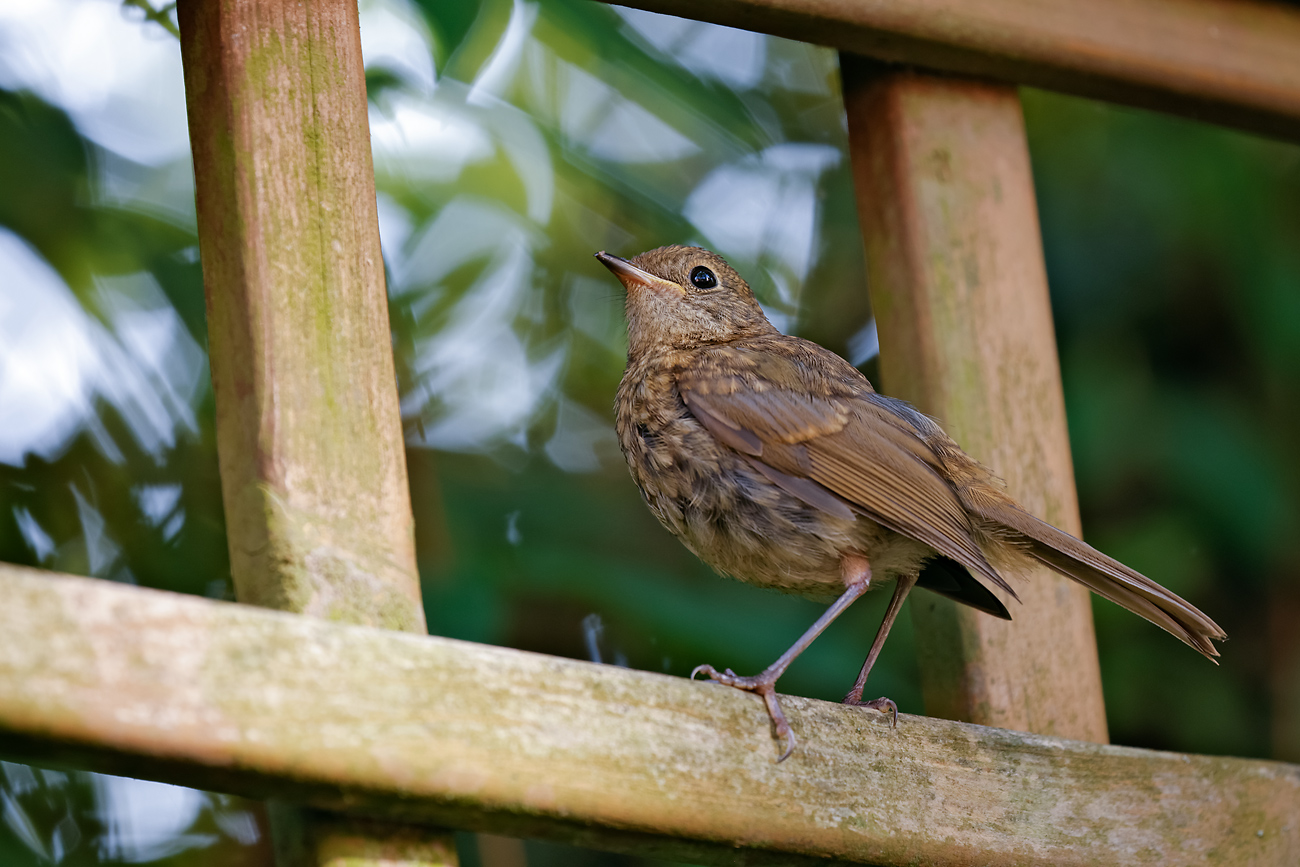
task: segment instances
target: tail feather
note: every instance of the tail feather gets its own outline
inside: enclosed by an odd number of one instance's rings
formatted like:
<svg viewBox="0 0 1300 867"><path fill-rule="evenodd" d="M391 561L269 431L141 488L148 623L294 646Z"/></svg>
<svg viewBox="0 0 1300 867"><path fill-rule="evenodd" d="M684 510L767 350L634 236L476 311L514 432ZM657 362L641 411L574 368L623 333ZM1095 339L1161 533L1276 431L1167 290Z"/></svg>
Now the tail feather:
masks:
<svg viewBox="0 0 1300 867"><path fill-rule="evenodd" d="M1008 499L985 497L964 498L972 512L995 526L995 534L1006 537L1005 529L1013 532L1007 541L1020 546L1028 556L1159 626L1212 660L1219 655L1211 640L1226 640L1226 634L1214 621L1185 600L1143 575L1023 510Z"/></svg>
<svg viewBox="0 0 1300 867"><path fill-rule="evenodd" d="M1188 621L1197 615L1203 617L1199 611L1172 593L1168 599L1154 600L1133 590L1114 580L1111 576L1036 540L1031 540L1029 550L1030 556L1060 573L1082 584L1091 590L1159 626L1209 658L1218 657L1218 653L1210 641L1210 637L1223 638L1222 634L1209 633Z"/></svg>

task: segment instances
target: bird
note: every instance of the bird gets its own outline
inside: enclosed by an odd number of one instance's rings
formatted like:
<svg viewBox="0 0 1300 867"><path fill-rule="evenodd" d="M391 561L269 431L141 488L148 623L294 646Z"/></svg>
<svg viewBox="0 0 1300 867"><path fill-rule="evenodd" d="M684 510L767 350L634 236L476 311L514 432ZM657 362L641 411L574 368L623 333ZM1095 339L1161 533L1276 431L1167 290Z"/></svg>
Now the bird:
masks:
<svg viewBox="0 0 1300 867"><path fill-rule="evenodd" d="M793 754L797 741L774 690L778 678L833 620L872 587L895 582L886 614L844 703L891 714L897 726L897 705L886 697L863 700L866 681L906 597L918 585L1003 620L1012 617L991 586L1020 601L1006 575L1020 577L1036 564L1044 565L1161 627L1213 661L1226 634L1213 620L1175 593L1028 512L1006 493L994 473L963 451L936 421L904 401L881 395L851 363L815 343L780 332L769 322L748 283L721 256L703 248L671 245L625 259L600 251L594 255L624 285L628 344L627 365L615 397L615 428L629 470L651 512L699 559L726 577L831 604L791 647L758 675L742 676L704 664L691 673L761 696L782 751L778 763Z"/></svg>

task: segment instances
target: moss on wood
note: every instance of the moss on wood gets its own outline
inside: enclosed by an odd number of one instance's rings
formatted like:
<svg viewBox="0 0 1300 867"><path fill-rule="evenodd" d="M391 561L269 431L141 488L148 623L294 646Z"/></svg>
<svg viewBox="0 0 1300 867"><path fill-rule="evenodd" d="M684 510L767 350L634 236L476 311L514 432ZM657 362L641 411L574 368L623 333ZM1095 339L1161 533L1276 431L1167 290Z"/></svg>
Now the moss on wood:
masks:
<svg viewBox="0 0 1300 867"><path fill-rule="evenodd" d="M882 715L811 699L783 699L802 746L780 766L762 707L754 697L711 684L462 642L353 626L0 565L0 685L0 749L11 757L60 762L390 819L546 838L710 863L793 863L812 856L875 864L1291 864L1300 844L1300 767L1273 762L1168 753L1100 745L904 715L893 730Z"/></svg>

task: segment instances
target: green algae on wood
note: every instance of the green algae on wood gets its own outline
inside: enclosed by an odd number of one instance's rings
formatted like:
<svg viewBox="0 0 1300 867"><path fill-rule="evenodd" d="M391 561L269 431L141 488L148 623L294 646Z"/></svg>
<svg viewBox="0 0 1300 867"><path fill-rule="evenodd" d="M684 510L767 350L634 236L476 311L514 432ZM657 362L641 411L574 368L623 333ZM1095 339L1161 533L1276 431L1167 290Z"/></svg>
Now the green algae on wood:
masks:
<svg viewBox="0 0 1300 867"><path fill-rule="evenodd" d="M196 181L201 258L207 299L210 358L216 402L218 449L234 580L240 601L334 619L420 632L425 628L414 555L413 530L381 254L356 3L334 1L309 3L196 0L178 7Z"/></svg>
<svg viewBox="0 0 1300 867"><path fill-rule="evenodd" d="M178 8L195 170L199 237L206 298L220 468L234 583L239 601L320 618L419 633L425 632L380 248L357 5L349 0L190 0ZM278 805L272 812L280 867L329 867L400 862L431 867L456 863L450 835L355 822ZM383 678L384 664L376 659L372 675Z"/></svg>
<svg viewBox="0 0 1300 867"><path fill-rule="evenodd" d="M755 697L705 683L476 644L348 625L10 566L0 566L0 753L34 762L53 761L262 797L278 797L355 815L554 839L700 863L798 863L814 857L873 864L1158 864L1289 865L1300 848L1300 767L1275 762L1177 754L1081 742L907 715L892 730L884 715L815 700L783 699L801 748L780 766L763 711Z"/></svg>

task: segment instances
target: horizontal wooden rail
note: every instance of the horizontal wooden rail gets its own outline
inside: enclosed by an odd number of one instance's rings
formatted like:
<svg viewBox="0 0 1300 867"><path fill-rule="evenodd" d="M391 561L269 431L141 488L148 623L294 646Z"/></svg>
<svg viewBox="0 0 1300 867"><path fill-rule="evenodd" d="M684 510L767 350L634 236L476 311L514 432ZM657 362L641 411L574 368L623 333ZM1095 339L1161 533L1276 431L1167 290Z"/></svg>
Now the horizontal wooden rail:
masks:
<svg viewBox="0 0 1300 867"><path fill-rule="evenodd" d="M620 4L812 42L885 60L1044 88L1197 118L1300 141L1300 8L1260 0L904 0L619 0Z"/></svg>
<svg viewBox="0 0 1300 867"><path fill-rule="evenodd" d="M1300 767L1275 762L1183 755L1084 743L905 715L892 731L881 714L795 697L784 702L802 746L780 766L758 698L711 684L456 641L343 624L0 564L0 749L8 758L89 768L396 819L563 840L666 857L730 864L797 863L808 855L879 864L1292 864L1300 845Z"/></svg>

